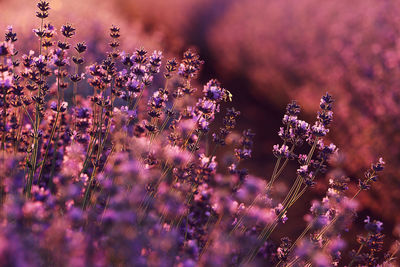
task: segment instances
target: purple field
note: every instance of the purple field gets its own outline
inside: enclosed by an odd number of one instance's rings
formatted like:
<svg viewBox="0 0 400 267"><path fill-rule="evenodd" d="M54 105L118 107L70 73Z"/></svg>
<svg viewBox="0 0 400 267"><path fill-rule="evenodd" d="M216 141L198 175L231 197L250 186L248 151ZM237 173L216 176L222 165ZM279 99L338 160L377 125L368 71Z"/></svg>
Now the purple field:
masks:
<svg viewBox="0 0 400 267"><path fill-rule="evenodd" d="M395 0L318 1L314 0L195 0L191 1L177 0L48 1L0 0L0 27L5 31L0 43L0 266L172 266L183 267L206 266L383 266L399 266L400 228L400 98L400 6Z"/></svg>

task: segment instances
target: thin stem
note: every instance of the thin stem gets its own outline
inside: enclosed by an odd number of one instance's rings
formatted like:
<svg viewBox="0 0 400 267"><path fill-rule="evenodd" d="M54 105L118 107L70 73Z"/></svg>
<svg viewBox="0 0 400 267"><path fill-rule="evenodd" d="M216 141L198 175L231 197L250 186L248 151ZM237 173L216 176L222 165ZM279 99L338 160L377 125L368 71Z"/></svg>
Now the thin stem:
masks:
<svg viewBox="0 0 400 267"><path fill-rule="evenodd" d="M15 156L17 154L20 140L21 130L22 132L23 116L23 112L22 114L20 107L17 112L18 112L19 118L18 123L19 127L18 127L16 136L14 146L14 152Z"/></svg>
<svg viewBox="0 0 400 267"><path fill-rule="evenodd" d="M186 203L188 206L191 202L195 189L197 185L194 185L192 182L191 187L191 193L187 199L186 198ZM200 133L192 151L191 150L190 156L188 162L190 162L196 147L200 141L200 140L202 136L202 132L200 132ZM164 178L165 176L171 168L167 168L166 172L162 173L162 175L158 182L155 188L157 189L160 184ZM184 215L182 216L180 216L180 217L177 224L176 223L177 228L180 224L182 219L183 219ZM152 195L148 196L151 198L152 197L154 198L157 194L158 192L156 191L158 190L154 190L153 197ZM213 154L211 156L207 166L211 163L212 158ZM149 204L150 203L146 203L145 207L146 209ZM216 146L213 153L215 153L217 146ZM162 217L164 216L164 212L163 210ZM174 218L173 224L175 223L175 219ZM173 188L171 189L175 191L175 189ZM146 196L145 199L144 201L146 201ZM175 183L177 180L176 178Z"/></svg>
<svg viewBox="0 0 400 267"><path fill-rule="evenodd" d="M47 159L48 154L50 145L54 136L57 126L59 116L61 108L61 100L60 95L59 93L58 99L57 109L56 114L55 120L53 124L51 132L47 145L44 156L43 157L42 166L39 173L38 179L38 183L40 182L45 164ZM60 75L61 67L58 67L57 84L57 91L59 92L60 90L60 79L61 79Z"/></svg>
<svg viewBox="0 0 400 267"><path fill-rule="evenodd" d="M348 266L349 267L351 267L355 261L355 259L359 254L362 250L364 246L364 244L361 244L355 255L353 257L351 261Z"/></svg>
<svg viewBox="0 0 400 267"><path fill-rule="evenodd" d="M35 122L34 125L34 147L31 160L31 169L28 180L28 184L26 190L26 194L28 198L30 197L31 193L31 189L33 182L34 176L36 172L38 152L38 139L40 120L40 106L39 102L36 102ZM42 37L40 37L39 50L39 55L42 55ZM37 98L40 98L41 92L41 82L38 86L38 89ZM40 32L41 30L42 32L43 28L44 19L42 17L41 21ZM40 80L42 79L42 75L40 72L39 78Z"/></svg>
<svg viewBox="0 0 400 267"><path fill-rule="evenodd" d="M142 97L143 93L145 89L146 88L143 88L140 93L132 109L133 111L137 109L135 108L137 108Z"/></svg>
<svg viewBox="0 0 400 267"><path fill-rule="evenodd" d="M281 157L279 157L274 169L273 175L272 175L269 183L267 187L267 191L268 190L272 187L273 183L277 180L282 172L286 166L289 160L289 158L286 158L280 169L278 170L279 163L281 159ZM293 144L290 150L290 154L291 153L294 151L295 145Z"/></svg>
<svg viewBox="0 0 400 267"><path fill-rule="evenodd" d="M335 216L327 226L325 226L317 236L316 239L319 240L326 232L338 219L339 218L338 215L335 215ZM354 195L351 199L351 201L355 199L359 194L362 190L361 191L361 187ZM370 177L366 182L367 183L369 183L371 181ZM354 259L354 257L352 261L349 266L349 267L351 266ZM373 177L375 173L375 172L370 176ZM360 247L359 251L361 251L362 247ZM297 260L297 259L292 263L294 264Z"/></svg>
<svg viewBox="0 0 400 267"><path fill-rule="evenodd" d="M287 211L298 199L305 191L304 189L300 192L299 196L298 194L302 184L301 182L301 178L298 174L296 181L292 187L293 188L295 188L293 194L289 197L288 197L292 191L292 188L286 198L287 199L289 199L288 203L284 207L279 214L272 224L265 226L258 238L261 241L267 240L274 230L278 224L279 220L285 215ZM309 164L314 153L317 145L318 141L319 138L315 138L313 145L308 154L306 162L307 162L307 166ZM258 251L260 245L256 245L256 247L252 250L247 258L244 262L250 262Z"/></svg>
<svg viewBox="0 0 400 267"><path fill-rule="evenodd" d="M209 235L207 239L206 243L199 257L199 262L201 258L204 254L210 245L212 241L212 239L211 237L214 231L216 231L217 228L221 222L223 217L224 213L220 212L222 213L220 214L216 223L212 231Z"/></svg>
<svg viewBox="0 0 400 267"><path fill-rule="evenodd" d="M81 175L81 174L85 172L87 167L87 162L88 164L89 160L91 157L94 150L92 147L96 141L98 139L96 138L91 136L86 153L85 159L81 170L79 174L78 175L78 179ZM97 133L97 128L96 131Z"/></svg>
<svg viewBox="0 0 400 267"><path fill-rule="evenodd" d="M52 189L53 185L53 178L56 164L57 158L58 143L59 139L59 133L58 131L54 144L54 153L51 166L49 180L49 188ZM42 168L43 170L43 165ZM44 165L44 162L43 163Z"/></svg>
<svg viewBox="0 0 400 267"><path fill-rule="evenodd" d="M98 130L98 146L97 155L95 161L94 168L93 170L87 186L86 189L82 206L82 209L85 210L88 201L90 196L91 186L95 176L96 176L98 168L97 167L98 163L99 164L100 155L101 151L100 145L101 147L101 135L102 129L103 109L103 105L101 105L100 117L99 121Z"/></svg>
<svg viewBox="0 0 400 267"><path fill-rule="evenodd" d="M77 82L74 82L73 85L73 104L75 111L74 109L74 114L73 118L74 122L74 130L76 131L77 113L76 115L77 102L77 98L76 100L77 94L77 90L78 86ZM75 64L75 75L78 75L79 65L77 64Z"/></svg>
<svg viewBox="0 0 400 267"><path fill-rule="evenodd" d="M288 251L289 254L297 244L307 233L310 229L311 229L312 225L310 222L307 226L299 236L296 240L291 246ZM277 265L276 263L276 267L278 267L282 261L279 261ZM288 266L291 266L292 262L291 264L290 262Z"/></svg>
<svg viewBox="0 0 400 267"><path fill-rule="evenodd" d="M338 215L335 215L335 216L327 226L325 226L317 236L316 239L320 239L326 232L338 219L339 218ZM354 195L351 199L351 201L355 199L359 194L362 190L360 188ZM371 180L369 179L368 178L367 183ZM372 176L374 175L373 173Z"/></svg>
<svg viewBox="0 0 400 267"><path fill-rule="evenodd" d="M7 111L7 105L6 100L7 94L6 90L4 90L3 95L3 123L4 129L5 127L2 137L2 149L5 150L5 143L7 131L5 129L6 129Z"/></svg>
<svg viewBox="0 0 400 267"><path fill-rule="evenodd" d="M25 104L23 104L22 107L26 113L31 123L34 124L34 122L31 116L26 108Z"/></svg>

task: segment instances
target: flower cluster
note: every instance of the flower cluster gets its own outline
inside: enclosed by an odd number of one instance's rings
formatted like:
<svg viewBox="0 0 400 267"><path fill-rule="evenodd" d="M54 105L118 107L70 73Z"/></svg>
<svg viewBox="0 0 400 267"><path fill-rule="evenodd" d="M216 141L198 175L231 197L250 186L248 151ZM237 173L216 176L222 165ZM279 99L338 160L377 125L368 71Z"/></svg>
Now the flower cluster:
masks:
<svg viewBox="0 0 400 267"><path fill-rule="evenodd" d="M231 101L231 94L215 79L210 80L199 94L195 94L196 78L203 62L195 51L187 50L181 59L170 59L163 66L163 53L157 50L151 53L142 48L127 50L121 48L122 29L114 25L109 28L109 48L100 61L90 63L87 54L92 48L90 44L75 39L79 30L68 23L59 29L47 22L51 10L48 1L39 1L37 15L41 27L33 30L40 48L18 57L16 49L17 34L9 26L0 47L0 140L0 262L7 266L160 266L269 265L314 263L319 266L341 263L341 252L345 246L340 234L349 228L355 216L355 197L370 186L384 166L383 159L372 165L354 198L346 197L349 179L333 177L324 200L313 202L306 230L293 242L275 229L289 220L288 211L316 181L317 174L325 171L329 157L338 150L334 144L325 145L323 141L332 120L332 98L328 93L322 97L316 123L312 126L298 119L300 108L294 101L288 105L280 133L284 144L273 146L273 152L277 158L272 177L267 181L249 174L242 166L252 155L254 132L244 129L241 138L234 132L240 112L228 107L218 130L212 124L216 122L223 102ZM380 262L375 253L382 248L381 224L368 219L366 229L372 233L359 241L370 250L366 256L359 251L352 256L356 263L369 259ZM298 160L297 175L284 199L274 196L274 184L290 161ZM225 160L221 159L218 152L222 147L231 154ZM166 81L162 87L156 82L163 77ZM85 86L90 88L90 94L80 91Z"/></svg>
<svg viewBox="0 0 400 267"><path fill-rule="evenodd" d="M352 266L354 263L358 265L366 265L373 266L378 264L378 258L376 254L382 250L383 246L383 242L385 235L381 233L383 229L383 223L375 220L371 221L370 217L368 216L364 221L365 225L365 229L369 232L366 236L361 236L363 235L358 236L357 240L360 245L359 249L356 251L354 250L351 252L352 260L349 266ZM364 248L364 252L362 252Z"/></svg>
<svg viewBox="0 0 400 267"><path fill-rule="evenodd" d="M269 107L286 99L296 98L302 104L304 112L308 115L314 113L314 105L325 87L335 95L339 103L335 113L335 129L331 130L330 137L341 149L343 156L353 160L343 160L341 164L354 176L361 176L363 167L378 155L383 154L394 162L386 170L387 181L378 192L362 199L362 204L392 223L399 221L398 213L397 198L400 194L397 178L400 174L397 168L400 126L399 90L400 76L398 46L398 31L400 24L397 18L400 8L396 0L381 1L377 0L366 1L358 0L350 2L321 3L317 0L299 0L295 5L290 1L279 2L259 0L248 0L245 5L227 0L220 4L224 11L213 17L212 13L206 13L214 19L212 24L203 23L199 27L202 32L207 32L204 43L215 59L216 69L226 77L251 84L251 95L256 95L259 100L259 108ZM176 6L186 11L183 21L189 21L188 7L176 0ZM195 1L193 10L211 8L201 1ZM259 125L257 131L266 129L260 119L249 117ZM252 46L247 42L256 36L265 41L256 42ZM179 36L191 40L188 36L178 32ZM317 124L314 130L324 131ZM244 85L239 83L238 90ZM166 13L163 19L169 19ZM204 16L204 21L210 20ZM271 123L276 121L270 118ZM368 19L364 19L367 13Z"/></svg>

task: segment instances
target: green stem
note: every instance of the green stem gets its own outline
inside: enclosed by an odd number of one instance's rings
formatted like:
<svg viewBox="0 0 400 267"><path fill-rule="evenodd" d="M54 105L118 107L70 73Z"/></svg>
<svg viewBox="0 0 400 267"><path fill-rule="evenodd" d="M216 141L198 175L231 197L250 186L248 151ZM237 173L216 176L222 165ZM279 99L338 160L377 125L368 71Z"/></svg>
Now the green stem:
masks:
<svg viewBox="0 0 400 267"><path fill-rule="evenodd" d="M258 238L261 242L268 239L278 224L279 220L285 215L287 211L295 202L305 191L304 188L300 194L298 194L302 184L301 181L301 177L297 176L296 182L294 184L291 189L286 198L287 199L289 199L288 203L284 207L272 224L273 225L267 225L262 231ZM317 145L319 137L318 139L317 137L314 141L312 148L310 150L306 160L307 164L308 166L310 162ZM257 252L259 248L260 245L256 245L256 247L252 250L247 258L244 262L245 262L249 263L253 258ZM289 197L288 197L293 190L292 189L295 188L293 194Z"/></svg>
<svg viewBox="0 0 400 267"><path fill-rule="evenodd" d="M284 162L279 170L278 169L279 164L281 159L281 157L279 157L275 166L273 174L267 187L267 191L268 190L272 187L273 183L277 180L282 172L286 166L289 160L289 158L286 158ZM291 150L290 148L290 153L292 153L294 151L295 145L292 145Z"/></svg>
<svg viewBox="0 0 400 267"><path fill-rule="evenodd" d="M58 132L56 139L54 143L54 151L55 155L54 153L53 157L50 171L49 184L49 188L52 189L53 185L53 179L55 168L56 163L57 159L58 142L59 140L59 134ZM42 168L43 170L43 167Z"/></svg>
<svg viewBox="0 0 400 267"><path fill-rule="evenodd" d="M82 209L85 210L87 205L87 203L90 197L91 186L95 176L96 176L98 170L98 166L101 154L102 134L103 113L104 108L102 103L101 108L99 121L98 128L98 142L97 153L93 170L87 186L86 189L84 198L82 206ZM94 149L95 148L91 149L94 150Z"/></svg>
<svg viewBox="0 0 400 267"><path fill-rule="evenodd" d="M31 160L31 169L28 180L28 184L26 190L26 194L29 199L31 195L31 189L33 182L34 176L36 172L38 151L38 134L40 122L40 105L37 101L36 106L35 118L34 129L34 147ZM39 51L39 55L42 55L42 37L40 37ZM41 84L38 85L38 90L37 97L39 98L41 94ZM41 30L42 32L43 28L44 19L42 17L41 21L40 32ZM42 77L42 74L40 74L39 78L41 81Z"/></svg>
<svg viewBox="0 0 400 267"><path fill-rule="evenodd" d="M39 173L38 180L38 184L40 181L42 176L43 170L44 167L46 162L49 150L49 148L53 139L57 126L59 116L61 108L61 101L60 94L59 92L58 94L58 101L56 115L55 120L53 124L51 132L47 145L44 156L43 157L42 166ZM57 89L58 93L60 90L60 79L61 79L60 75L61 67L58 67L57 84Z"/></svg>
<svg viewBox="0 0 400 267"><path fill-rule="evenodd" d="M77 95L77 86L78 88L77 82L74 82L73 85L73 105L75 109L74 112L74 119L73 117L74 123L74 129L76 132L76 125L77 119L76 115L77 101L76 97ZM75 75L78 75L79 64L75 64Z"/></svg>

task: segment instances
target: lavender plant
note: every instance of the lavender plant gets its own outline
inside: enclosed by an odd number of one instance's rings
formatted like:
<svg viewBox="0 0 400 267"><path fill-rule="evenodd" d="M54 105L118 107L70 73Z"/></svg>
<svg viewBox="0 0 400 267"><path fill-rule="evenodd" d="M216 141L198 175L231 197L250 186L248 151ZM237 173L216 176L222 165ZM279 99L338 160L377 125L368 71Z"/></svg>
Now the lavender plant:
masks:
<svg viewBox="0 0 400 267"><path fill-rule="evenodd" d="M19 57L16 50L18 37L10 25L0 46L1 63L0 68L1 162L0 183L1 195L0 260L4 266L210 266L218 265L317 266L343 265L340 257L346 243L340 235L349 228L356 214L356 197L378 179L377 173L383 170L385 162L380 158L366 173L365 179L359 181L359 189L352 198L346 195L348 178L332 177L326 197L312 204L307 226L293 243L288 236L276 239L272 236L288 219L289 210L317 180L318 175L326 171L329 158L338 151L334 144L326 145L324 141L333 117L333 97L328 94L322 96L316 122L312 126L299 118L300 106L295 102L288 104L279 133L283 143L272 147L277 162L269 180L249 175L242 162L251 158L254 133L250 130L243 131L241 139L234 139L234 132L240 112L228 107L217 132L210 131L223 102L229 102L233 96L213 78L198 93L196 78L203 62L195 51L187 50L181 60L171 59L164 63L161 50L149 53L143 47L130 52L120 50L121 29L115 25L110 28L109 51L100 62L85 64L85 51L90 48L83 41L74 39L76 28L70 24L63 25L58 33L48 20L50 9L49 2L41 1L37 5L38 28L34 30L38 47ZM349 266L387 264L394 261L395 251L382 258L377 254L382 248L382 224L367 218L368 236L359 238L360 247L351 254ZM273 198L274 185L291 161L298 166L291 188L284 199ZM233 155L228 163L217 159L217 151L223 147ZM85 83L92 88L92 95L81 94L79 89ZM154 82L161 75L165 80L164 87L156 88Z"/></svg>

